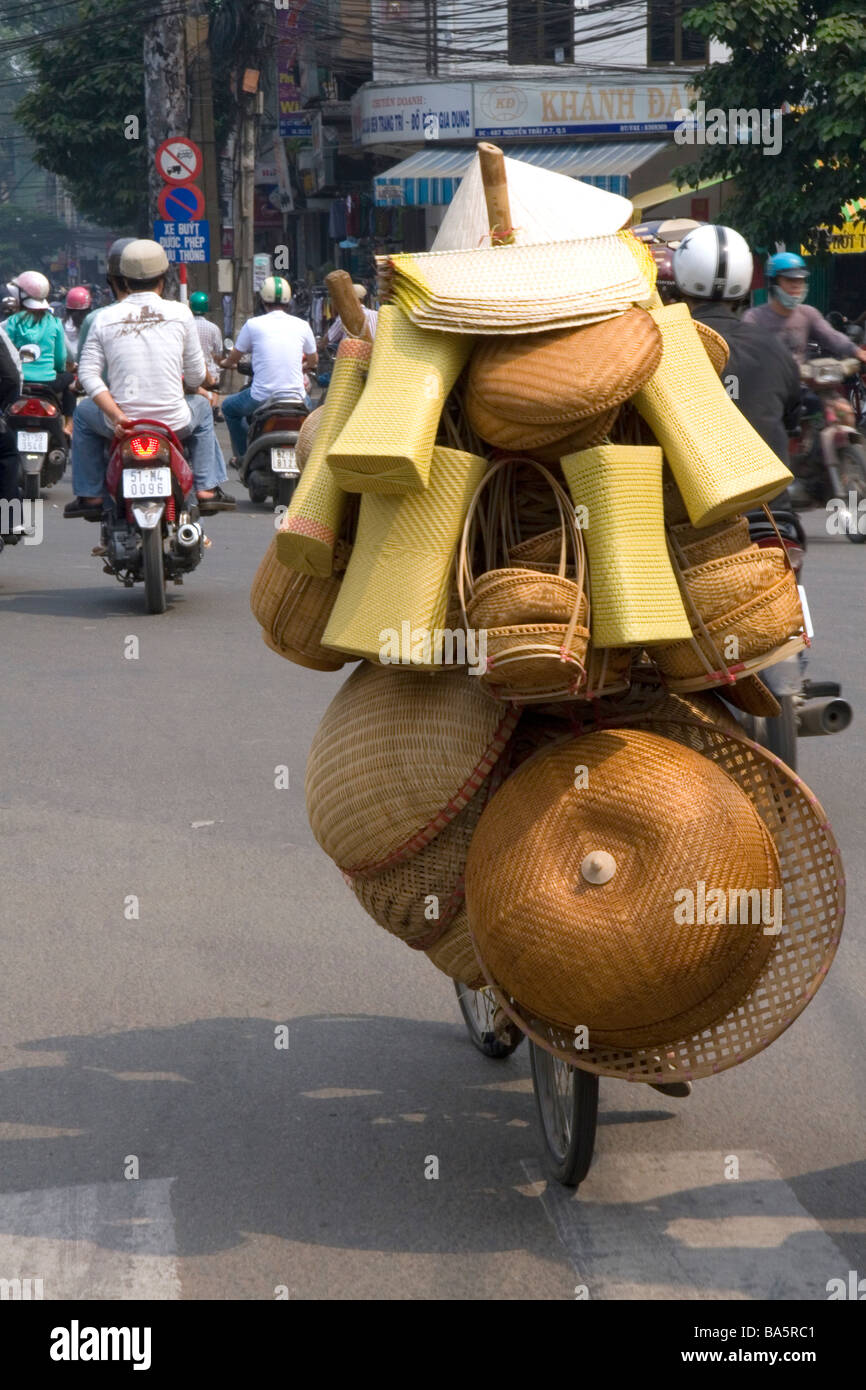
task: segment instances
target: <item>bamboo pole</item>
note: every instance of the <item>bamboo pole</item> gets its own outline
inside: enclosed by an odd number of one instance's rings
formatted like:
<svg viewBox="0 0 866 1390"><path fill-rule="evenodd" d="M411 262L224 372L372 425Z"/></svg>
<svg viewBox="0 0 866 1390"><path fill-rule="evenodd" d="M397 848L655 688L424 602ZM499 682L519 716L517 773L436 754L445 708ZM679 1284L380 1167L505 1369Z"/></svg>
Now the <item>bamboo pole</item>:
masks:
<svg viewBox="0 0 866 1390"><path fill-rule="evenodd" d="M513 244L514 240L503 150L492 144L484 142L477 145L490 227L491 244L497 246Z"/></svg>
<svg viewBox="0 0 866 1390"><path fill-rule="evenodd" d="M367 318L355 293L351 277L345 270L335 270L324 278L334 313L339 316L348 335L352 337L372 341Z"/></svg>

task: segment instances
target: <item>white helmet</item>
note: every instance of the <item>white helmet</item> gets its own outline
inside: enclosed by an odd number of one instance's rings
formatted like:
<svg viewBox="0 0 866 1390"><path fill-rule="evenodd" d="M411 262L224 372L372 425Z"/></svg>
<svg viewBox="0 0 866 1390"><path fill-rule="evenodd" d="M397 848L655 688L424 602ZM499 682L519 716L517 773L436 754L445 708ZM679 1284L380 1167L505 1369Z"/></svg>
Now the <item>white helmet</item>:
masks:
<svg viewBox="0 0 866 1390"><path fill-rule="evenodd" d="M674 278L680 291L687 296L704 300L737 300L746 296L751 286L753 274L753 259L747 243L738 232L728 227L709 224L704 224L687 233L674 252L673 259Z"/></svg>
<svg viewBox="0 0 866 1390"><path fill-rule="evenodd" d="M49 308L48 297L50 290L49 280L41 273L36 271L25 271L13 279L12 283L19 291L22 304L27 308Z"/></svg>
<svg viewBox="0 0 866 1390"><path fill-rule="evenodd" d="M260 290L260 295L263 302L270 304L276 303L288 305L291 299L291 286L285 278L278 276L269 276L264 281Z"/></svg>

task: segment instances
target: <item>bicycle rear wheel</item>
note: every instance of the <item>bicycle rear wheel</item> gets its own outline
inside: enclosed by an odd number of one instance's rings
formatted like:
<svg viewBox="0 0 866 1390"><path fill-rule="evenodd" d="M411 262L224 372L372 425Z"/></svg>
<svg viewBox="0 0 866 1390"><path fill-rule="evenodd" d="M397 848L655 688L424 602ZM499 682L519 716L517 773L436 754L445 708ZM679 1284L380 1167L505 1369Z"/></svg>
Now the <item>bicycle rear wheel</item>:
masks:
<svg viewBox="0 0 866 1390"><path fill-rule="evenodd" d="M587 1175L592 1161L597 1125L599 1079L597 1075L572 1066L530 1041L530 1061L537 1109L547 1151L548 1162L557 1181L566 1186L577 1187Z"/></svg>
<svg viewBox="0 0 866 1390"><path fill-rule="evenodd" d="M471 1041L485 1056L500 1060L509 1056L521 1043L524 1035L513 1025L509 1030L513 1041L508 1041L496 1036L494 1031L495 997L492 991L486 987L476 990L461 981L455 981L455 990Z"/></svg>

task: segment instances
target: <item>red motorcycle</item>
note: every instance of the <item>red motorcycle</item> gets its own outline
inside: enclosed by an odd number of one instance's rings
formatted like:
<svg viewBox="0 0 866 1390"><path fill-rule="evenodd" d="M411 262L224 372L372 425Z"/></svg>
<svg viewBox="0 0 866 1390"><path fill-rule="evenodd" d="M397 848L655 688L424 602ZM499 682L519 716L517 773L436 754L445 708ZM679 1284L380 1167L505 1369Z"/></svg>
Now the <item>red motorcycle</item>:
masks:
<svg viewBox="0 0 866 1390"><path fill-rule="evenodd" d="M153 419L134 420L131 432L112 444L106 479L109 497L102 516L102 543L100 551L104 558L104 572L112 574L127 588L143 580L147 612L160 614L166 610L166 579L182 585L184 575L195 569L201 560L205 542L199 518L194 476L180 441L169 427Z"/></svg>

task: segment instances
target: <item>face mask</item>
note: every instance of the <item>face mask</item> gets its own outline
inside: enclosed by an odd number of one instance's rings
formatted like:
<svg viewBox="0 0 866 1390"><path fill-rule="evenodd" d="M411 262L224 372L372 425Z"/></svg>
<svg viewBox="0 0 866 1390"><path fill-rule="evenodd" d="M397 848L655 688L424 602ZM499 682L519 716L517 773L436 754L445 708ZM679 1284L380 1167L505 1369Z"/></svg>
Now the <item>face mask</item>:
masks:
<svg viewBox="0 0 866 1390"><path fill-rule="evenodd" d="M772 294L782 306L788 309L792 309L803 302L805 300L808 288L804 281L802 290L794 296L775 284L772 288Z"/></svg>

